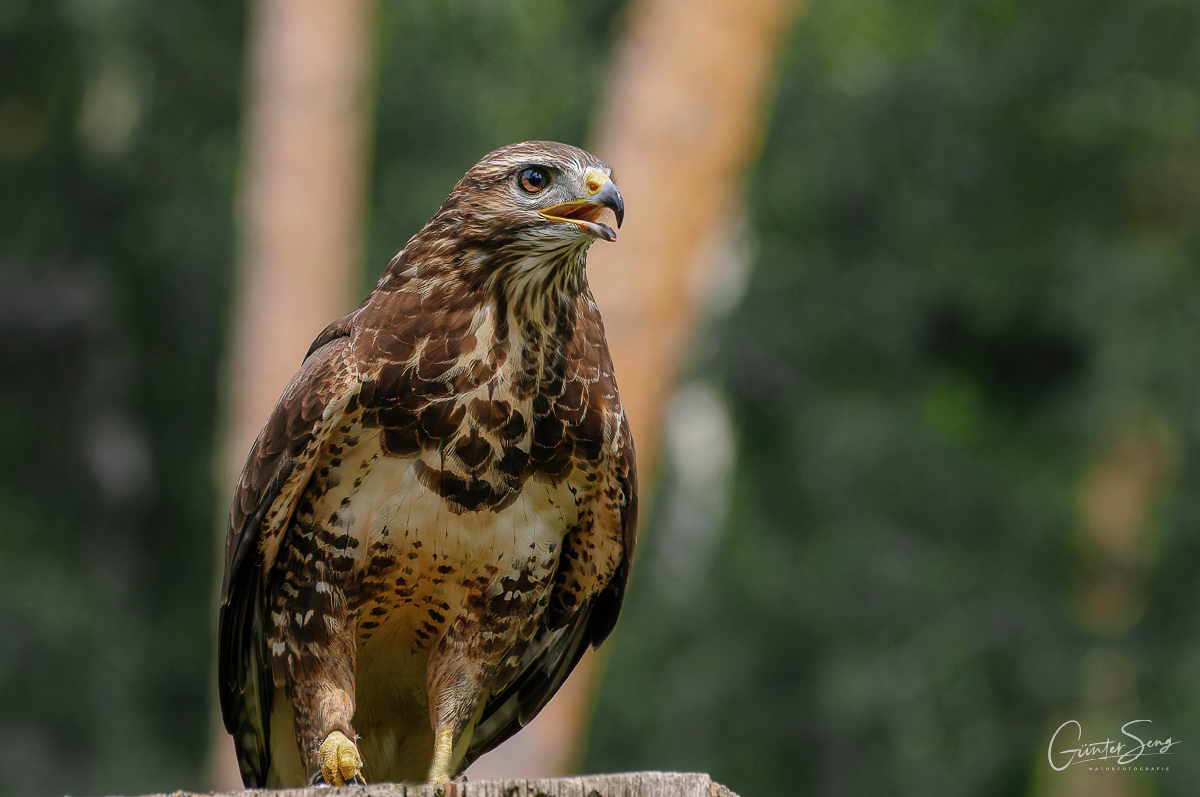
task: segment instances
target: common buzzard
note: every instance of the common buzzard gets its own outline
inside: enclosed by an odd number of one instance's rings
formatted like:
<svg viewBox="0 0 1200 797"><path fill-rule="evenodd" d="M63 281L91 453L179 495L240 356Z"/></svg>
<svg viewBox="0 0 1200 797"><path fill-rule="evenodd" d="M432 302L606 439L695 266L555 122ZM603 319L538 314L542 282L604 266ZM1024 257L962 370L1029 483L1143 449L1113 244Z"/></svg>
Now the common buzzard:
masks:
<svg viewBox="0 0 1200 797"><path fill-rule="evenodd" d="M605 213L621 224L624 204L608 167L586 151L558 143L526 142L495 150L467 172L429 223L406 244L360 307L321 332L265 424L246 461L230 511L219 625L219 679L224 722L235 741L243 780L248 787L359 781L446 781L529 722L559 688L588 645L597 646L610 634L620 609L635 542L637 495L634 451L597 308L585 277L585 256L594 239L616 240Z"/></svg>

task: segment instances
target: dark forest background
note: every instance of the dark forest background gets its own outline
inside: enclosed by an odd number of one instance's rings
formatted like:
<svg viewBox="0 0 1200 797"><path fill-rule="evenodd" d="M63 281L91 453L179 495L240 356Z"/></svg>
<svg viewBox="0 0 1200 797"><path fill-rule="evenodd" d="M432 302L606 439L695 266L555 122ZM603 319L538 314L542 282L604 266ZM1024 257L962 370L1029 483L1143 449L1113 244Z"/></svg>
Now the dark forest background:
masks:
<svg viewBox="0 0 1200 797"><path fill-rule="evenodd" d="M1191 794L1200 773L1200 505L1200 4L1178 0L813 1L792 35L777 82L765 148L747 183L745 224L707 303L707 319L671 407L657 495L647 516L627 610L614 636L582 766L586 771L703 769L741 794L1050 795L1077 788L1046 766L1049 734L1071 717L1098 739L1141 717L1178 741L1169 771L1103 780L1114 794ZM226 511L214 466L233 266L247 21L241 4L9 0L0 7L0 555L0 793L34 795L130 793L204 787L212 707L217 533ZM529 137L586 144L621 8L607 3L443 4L431 1L381 6L365 286L434 210L461 173L492 147Z"/></svg>

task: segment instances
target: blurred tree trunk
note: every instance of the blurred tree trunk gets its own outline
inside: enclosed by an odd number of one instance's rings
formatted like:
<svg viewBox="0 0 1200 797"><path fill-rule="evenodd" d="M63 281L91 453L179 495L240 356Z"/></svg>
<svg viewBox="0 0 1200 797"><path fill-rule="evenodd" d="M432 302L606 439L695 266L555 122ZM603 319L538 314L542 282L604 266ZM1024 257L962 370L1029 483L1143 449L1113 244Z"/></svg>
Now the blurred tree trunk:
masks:
<svg viewBox="0 0 1200 797"><path fill-rule="evenodd" d="M771 84L787 34L804 4L799 0L640 0L631 6L622 39L617 46L593 151L612 166L629 210L617 244L593 246L587 275L603 315L623 400L636 440L644 503L655 474L662 412L696 326L699 299L705 292L712 251L721 248L740 214L744 175L757 156L767 127ZM580 750L597 674L597 661L589 653L550 704L526 730L472 767L471 777L546 777L570 773Z"/></svg>
<svg viewBox="0 0 1200 797"><path fill-rule="evenodd" d="M247 453L267 415L301 361L308 346L324 326L353 306L357 296L369 125L374 0L260 0L249 34L247 121L241 203L242 242L228 363L227 406L221 475L222 496L229 495ZM217 790L241 789L231 741L217 718L214 729L212 783Z"/></svg>

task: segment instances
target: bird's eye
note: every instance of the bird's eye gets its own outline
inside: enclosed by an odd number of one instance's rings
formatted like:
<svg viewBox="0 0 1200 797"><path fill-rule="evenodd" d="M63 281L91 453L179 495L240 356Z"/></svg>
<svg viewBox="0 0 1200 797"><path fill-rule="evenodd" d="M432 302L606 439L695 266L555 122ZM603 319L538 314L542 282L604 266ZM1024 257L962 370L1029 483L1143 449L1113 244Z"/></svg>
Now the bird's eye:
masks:
<svg viewBox="0 0 1200 797"><path fill-rule="evenodd" d="M528 193L533 194L540 192L550 185L551 179L549 172L545 169L540 167L530 167L522 170L518 176L518 182L522 190Z"/></svg>

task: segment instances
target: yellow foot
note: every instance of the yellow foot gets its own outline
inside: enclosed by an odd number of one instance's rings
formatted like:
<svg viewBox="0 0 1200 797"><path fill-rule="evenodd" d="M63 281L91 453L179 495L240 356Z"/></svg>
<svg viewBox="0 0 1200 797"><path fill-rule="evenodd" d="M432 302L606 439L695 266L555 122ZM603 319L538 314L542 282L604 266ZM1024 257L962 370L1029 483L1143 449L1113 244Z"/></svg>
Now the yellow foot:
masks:
<svg viewBox="0 0 1200 797"><path fill-rule="evenodd" d="M361 776L362 761L355 744L340 731L333 731L325 739L320 746L318 751L320 763L320 776L328 786L340 786L350 782L364 782Z"/></svg>

